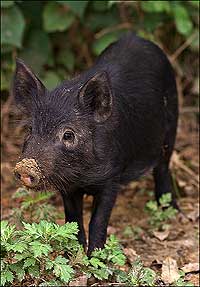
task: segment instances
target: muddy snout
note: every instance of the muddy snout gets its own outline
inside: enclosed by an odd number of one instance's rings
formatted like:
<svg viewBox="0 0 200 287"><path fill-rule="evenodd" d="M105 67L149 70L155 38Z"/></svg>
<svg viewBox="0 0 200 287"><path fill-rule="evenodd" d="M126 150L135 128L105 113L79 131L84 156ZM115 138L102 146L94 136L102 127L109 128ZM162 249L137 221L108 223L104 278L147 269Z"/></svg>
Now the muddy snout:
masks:
<svg viewBox="0 0 200 287"><path fill-rule="evenodd" d="M26 158L17 163L14 169L14 174L16 179L21 181L21 183L27 187L32 188L33 188L37 187L42 177L42 175L37 162L33 159Z"/></svg>

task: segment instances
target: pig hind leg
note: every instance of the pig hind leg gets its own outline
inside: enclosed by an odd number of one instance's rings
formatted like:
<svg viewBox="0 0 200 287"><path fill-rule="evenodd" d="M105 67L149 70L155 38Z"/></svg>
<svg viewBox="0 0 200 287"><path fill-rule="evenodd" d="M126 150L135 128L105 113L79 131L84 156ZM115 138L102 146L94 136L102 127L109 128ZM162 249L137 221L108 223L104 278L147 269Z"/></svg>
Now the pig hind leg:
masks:
<svg viewBox="0 0 200 287"><path fill-rule="evenodd" d="M176 123L175 122L166 134L162 149L162 153L159 161L157 165L154 167L153 172L154 179L155 185L155 196L158 203L159 203L159 200L162 195L167 193L171 193L172 197L172 203L171 201L172 206L178 209L178 207L175 198L175 194L173 188L171 172L170 173L169 166L170 160L173 150L175 141L176 131Z"/></svg>

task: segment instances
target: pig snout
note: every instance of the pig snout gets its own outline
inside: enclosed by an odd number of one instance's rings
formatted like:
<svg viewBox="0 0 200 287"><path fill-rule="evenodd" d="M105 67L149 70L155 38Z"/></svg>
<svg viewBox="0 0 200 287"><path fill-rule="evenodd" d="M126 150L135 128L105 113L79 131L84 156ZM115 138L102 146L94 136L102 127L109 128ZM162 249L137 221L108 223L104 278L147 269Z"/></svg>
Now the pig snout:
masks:
<svg viewBox="0 0 200 287"><path fill-rule="evenodd" d="M16 164L14 171L15 178L21 181L21 183L27 187L32 188L37 187L41 179L42 175L38 165L35 160L36 159L31 159L25 158Z"/></svg>

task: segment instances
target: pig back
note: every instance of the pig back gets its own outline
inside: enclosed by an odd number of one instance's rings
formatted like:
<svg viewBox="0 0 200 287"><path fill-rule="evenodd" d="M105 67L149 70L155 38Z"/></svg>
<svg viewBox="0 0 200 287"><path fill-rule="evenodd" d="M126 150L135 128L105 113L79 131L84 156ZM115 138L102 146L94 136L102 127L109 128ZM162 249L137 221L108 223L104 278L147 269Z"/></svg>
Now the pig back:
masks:
<svg viewBox="0 0 200 287"><path fill-rule="evenodd" d="M160 48L151 42L140 38L130 33L104 51L102 55L98 60L96 64L98 69L106 70L109 76L111 86L113 94L113 111L112 118L114 127L112 136L114 145L116 142L116 160L123 168L134 162L141 171L154 165L159 158L167 131L172 124L176 129L177 117L178 113L177 106L177 98L175 78L173 70L167 58Z"/></svg>

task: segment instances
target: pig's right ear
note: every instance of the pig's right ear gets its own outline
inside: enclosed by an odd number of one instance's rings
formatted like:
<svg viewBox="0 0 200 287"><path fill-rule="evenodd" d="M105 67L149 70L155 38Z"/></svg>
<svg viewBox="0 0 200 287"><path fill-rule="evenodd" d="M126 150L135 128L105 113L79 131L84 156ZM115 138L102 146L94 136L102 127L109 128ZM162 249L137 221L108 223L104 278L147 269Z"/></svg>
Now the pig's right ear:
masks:
<svg viewBox="0 0 200 287"><path fill-rule="evenodd" d="M92 112L95 121L99 123L101 123L108 119L111 115L112 111L112 92L110 83L109 78L106 72L102 71L103 72L99 72L90 78L81 88L79 95L79 102L83 108L84 107L88 112Z"/></svg>
<svg viewBox="0 0 200 287"><path fill-rule="evenodd" d="M34 101L35 101L37 97L44 93L45 89L44 85L41 82L34 74L25 64L21 59L16 59L16 70L13 83L13 91L14 99L18 107L24 111L26 113L30 113L32 109L33 100Z"/></svg>

